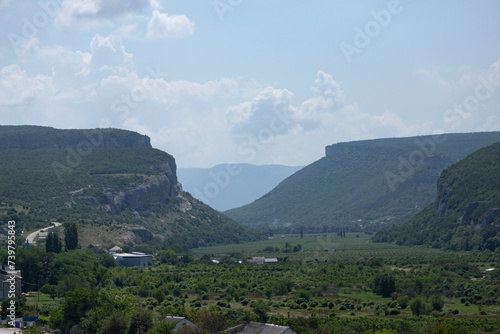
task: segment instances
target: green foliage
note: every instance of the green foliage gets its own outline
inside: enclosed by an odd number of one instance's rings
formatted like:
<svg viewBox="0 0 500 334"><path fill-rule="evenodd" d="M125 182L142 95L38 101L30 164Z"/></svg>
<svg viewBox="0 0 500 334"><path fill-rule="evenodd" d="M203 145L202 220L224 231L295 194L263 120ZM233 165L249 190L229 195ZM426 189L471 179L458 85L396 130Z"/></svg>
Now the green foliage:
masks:
<svg viewBox="0 0 500 334"><path fill-rule="evenodd" d="M70 291L66 294L64 302L62 309L63 313L63 318L64 328L69 329L74 326L80 324L81 320L86 316L87 312L91 310L95 305L97 297L97 294L95 290L90 290L79 288L72 291Z"/></svg>
<svg viewBox="0 0 500 334"><path fill-rule="evenodd" d="M46 240L46 252L60 253L62 250L62 242L60 238L59 239L59 234L54 232L49 232L47 237Z"/></svg>
<svg viewBox="0 0 500 334"><path fill-rule="evenodd" d="M410 303L410 308L412 312L412 314L417 316L422 315L424 315L428 313L428 305L424 302L422 298L418 297L419 298L412 299L412 301Z"/></svg>
<svg viewBox="0 0 500 334"><path fill-rule="evenodd" d="M113 314L103 321L103 325L98 333L103 334L121 334L126 333L129 325L129 317L124 315L118 314Z"/></svg>
<svg viewBox="0 0 500 334"><path fill-rule="evenodd" d="M23 314L26 310L26 303L25 299L21 298L17 299L4 299L1 303L1 309L0 314L2 317L6 317L8 315L10 311L8 309L11 305L11 300L14 300L15 310L15 314L18 316L22 316Z"/></svg>
<svg viewBox="0 0 500 334"><path fill-rule="evenodd" d="M193 247L263 239L265 234L239 225L227 217L196 200L187 193L181 192L182 198L175 197L177 184L175 160L171 155L150 147L149 138L129 131L113 130L61 130L39 127L0 127L0 215L0 223L14 219L19 227L28 230L46 227L50 221L69 222L78 222L79 243L84 247L89 243L104 244L118 237L120 228L132 226L144 226L153 233L165 236L165 240L144 240L141 249L151 252L153 247L186 250ZM166 177L171 189L163 189L166 193L162 195L124 201L124 206L114 207L113 196L140 190ZM101 144L81 150L81 144L90 142L89 135ZM74 237L64 241L71 243L68 249L76 249ZM89 237L88 231L98 232ZM94 236L99 236L100 240L96 240Z"/></svg>
<svg viewBox="0 0 500 334"><path fill-rule="evenodd" d="M407 296L400 296L397 298L397 302L400 308L402 309L406 309L408 307L409 301L409 297Z"/></svg>
<svg viewBox="0 0 500 334"><path fill-rule="evenodd" d="M65 238L65 244L66 250L70 250L77 249L78 247L78 228L75 222L70 222L65 224L64 228Z"/></svg>
<svg viewBox="0 0 500 334"><path fill-rule="evenodd" d="M436 203L430 205L406 223L398 227L378 232L373 241L382 242L394 242L401 245L425 245L453 250L485 250L494 251L500 248L500 231L496 226L500 220L500 187L500 143L496 143L473 153L466 158L444 170L439 179Z"/></svg>
<svg viewBox="0 0 500 334"><path fill-rule="evenodd" d="M436 142L433 136L360 141L333 145L332 150L338 150L305 167L286 179L270 192L256 201L242 207L226 211L228 215L239 222L253 226L275 227L279 231L285 231L298 234L303 226L305 232L339 232L345 227L350 231L362 230L358 223L345 225L361 219L364 226L367 221L373 224L362 229L374 229L386 226L381 223L399 224L432 202L436 194L435 184L444 168L482 147L489 145L500 140L500 132L489 133L450 134ZM417 156L423 156L413 165L409 162ZM401 175L402 167L405 172Z"/></svg>
<svg viewBox="0 0 500 334"><path fill-rule="evenodd" d="M23 150L62 149L69 148L76 149L87 149L90 147L104 147L108 146L115 147L138 147L136 146L150 147L149 138L134 132L118 129L73 130L63 130L50 127L34 126L0 126L0 151L7 150Z"/></svg>
<svg viewBox="0 0 500 334"><path fill-rule="evenodd" d="M253 310L253 311L257 316L260 322L262 322L266 323L268 319L268 315L267 314L270 310L269 306L264 302L262 301L252 302L251 306Z"/></svg>
<svg viewBox="0 0 500 334"><path fill-rule="evenodd" d="M374 293L378 294L384 297L390 297L392 294L396 289L396 281L392 273L385 272L376 276L373 281L373 289Z"/></svg>
<svg viewBox="0 0 500 334"><path fill-rule="evenodd" d="M129 334L144 333L148 332L149 329L153 327L153 314L150 310L146 309L139 309L138 312L131 317L130 322L127 333Z"/></svg>
<svg viewBox="0 0 500 334"><path fill-rule="evenodd" d="M429 300L431 306L433 310L438 311L442 311L445 303L443 297L440 295L432 295Z"/></svg>

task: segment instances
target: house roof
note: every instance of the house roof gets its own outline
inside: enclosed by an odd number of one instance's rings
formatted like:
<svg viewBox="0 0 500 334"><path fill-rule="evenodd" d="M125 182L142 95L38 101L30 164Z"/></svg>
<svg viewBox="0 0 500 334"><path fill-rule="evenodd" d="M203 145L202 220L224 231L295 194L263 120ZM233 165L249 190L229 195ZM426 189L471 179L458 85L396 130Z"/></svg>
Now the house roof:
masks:
<svg viewBox="0 0 500 334"><path fill-rule="evenodd" d="M185 319L185 317L171 316L167 316L164 320L166 321L164 322L171 323L178 323L183 320Z"/></svg>
<svg viewBox="0 0 500 334"><path fill-rule="evenodd" d="M118 246L115 246L111 248L110 251L122 251L122 248Z"/></svg>
<svg viewBox="0 0 500 334"><path fill-rule="evenodd" d="M137 252L133 252L129 253L118 253L112 254L113 257L130 258L134 257L138 258L143 257L151 257L153 256L148 254Z"/></svg>
<svg viewBox="0 0 500 334"><path fill-rule="evenodd" d="M226 332L234 334L238 333L239 334L281 334L285 332L290 329L288 326L282 326L270 324L261 323L257 322L251 322L241 328L241 325L237 326L230 329L226 330Z"/></svg>
<svg viewBox="0 0 500 334"><path fill-rule="evenodd" d="M278 259L276 258L266 258L264 259L265 263L273 263L278 262Z"/></svg>

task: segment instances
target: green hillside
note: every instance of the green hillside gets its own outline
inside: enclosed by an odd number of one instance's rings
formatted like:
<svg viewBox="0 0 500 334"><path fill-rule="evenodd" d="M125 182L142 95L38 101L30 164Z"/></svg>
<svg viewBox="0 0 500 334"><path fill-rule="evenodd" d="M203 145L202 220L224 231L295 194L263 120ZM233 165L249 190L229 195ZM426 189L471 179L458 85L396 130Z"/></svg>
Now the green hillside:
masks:
<svg viewBox="0 0 500 334"><path fill-rule="evenodd" d="M70 149L71 145L58 149L17 149L0 151L0 223L15 219L18 226L24 230L46 227L52 221L62 222L75 221L80 223L83 244L122 244L153 241L153 234L157 235L157 240L177 243L184 248L261 239L263 235L237 223L183 192L177 180L175 160L171 155L153 148L135 148L136 139L145 137L132 132L111 131L102 137L114 141L113 148L86 147L86 149ZM47 141L63 146L81 136L84 130L65 130L68 140L64 144L52 138ZM145 227L148 231L142 231L142 238L126 230L135 226ZM14 144L24 141L24 135L11 133ZM38 136L35 129L30 129L30 136Z"/></svg>
<svg viewBox="0 0 500 334"><path fill-rule="evenodd" d="M338 231L342 228L353 231L380 229L388 225L400 224L432 202L436 194L436 183L442 170L476 150L500 140L500 132L488 133L450 134L441 136L421 136L417 137L369 140L336 144L326 148L327 156L305 167L282 182L268 194L248 205L224 212L237 221L252 226L263 226L275 228L280 231L297 232L301 229L308 232L317 232Z"/></svg>
<svg viewBox="0 0 500 334"><path fill-rule="evenodd" d="M21 125L23 126L0 126L0 151L7 150L14 150L27 149L31 150L48 149L66 149L71 148L83 151L93 148L113 148L136 147L151 147L150 141L149 137L130 131L118 129L101 129L73 130L57 129L50 127Z"/></svg>
<svg viewBox="0 0 500 334"><path fill-rule="evenodd" d="M465 159L444 170L438 182L436 200L408 222L394 229L384 230L376 234L375 241L392 242L404 245L417 245L426 244L435 247L457 250L483 250L487 249L494 251L500 247L500 232L498 226L500 226L500 143L496 143L471 154Z"/></svg>

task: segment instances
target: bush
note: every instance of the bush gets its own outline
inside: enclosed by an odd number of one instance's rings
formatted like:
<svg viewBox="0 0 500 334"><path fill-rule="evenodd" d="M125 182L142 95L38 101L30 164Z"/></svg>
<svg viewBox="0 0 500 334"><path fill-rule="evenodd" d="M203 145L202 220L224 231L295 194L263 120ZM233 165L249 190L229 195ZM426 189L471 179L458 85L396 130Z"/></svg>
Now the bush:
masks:
<svg viewBox="0 0 500 334"><path fill-rule="evenodd" d="M373 292L384 297L390 297L392 293L396 291L396 284L395 279L392 273L386 273L388 272L381 274L380 274L375 277L373 281Z"/></svg>
<svg viewBox="0 0 500 334"><path fill-rule="evenodd" d="M389 312L389 315L399 315L400 313L399 309L393 308L395 309L391 309Z"/></svg>
<svg viewBox="0 0 500 334"><path fill-rule="evenodd" d="M410 304L410 308L412 312L412 314L418 316L427 314L427 306L421 298L415 298L417 299L413 299Z"/></svg>
<svg viewBox="0 0 500 334"><path fill-rule="evenodd" d="M397 298L397 303L401 309L406 309L408 307L409 301L409 297L407 296L401 296Z"/></svg>
<svg viewBox="0 0 500 334"><path fill-rule="evenodd" d="M443 298L439 295L434 295L430 297L430 304L433 310L441 312L444 306L444 302Z"/></svg>

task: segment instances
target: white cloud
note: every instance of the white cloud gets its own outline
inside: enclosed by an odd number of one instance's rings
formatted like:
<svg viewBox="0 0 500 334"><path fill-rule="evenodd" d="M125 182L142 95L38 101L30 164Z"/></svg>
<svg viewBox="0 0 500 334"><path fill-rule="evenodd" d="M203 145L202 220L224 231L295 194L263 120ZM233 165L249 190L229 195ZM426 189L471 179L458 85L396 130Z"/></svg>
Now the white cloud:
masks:
<svg viewBox="0 0 500 334"><path fill-rule="evenodd" d="M71 76L88 77L87 81L94 80L105 75L127 73L133 66L133 56L125 50L120 38L116 36L110 35L106 37L96 34L92 39L89 46L90 52L78 50L74 51L60 45L48 46L40 46L39 40L33 36L24 43L20 45L19 54L24 59L38 59L44 62L52 65L52 70L56 78L66 78L71 81Z"/></svg>
<svg viewBox="0 0 500 334"><path fill-rule="evenodd" d="M44 75L39 74L35 76L30 76L16 64L15 64L4 67L4 68L0 70L0 106L13 106L26 104L33 105L38 100L43 99L48 96L52 96L57 90L53 83L52 78Z"/></svg>
<svg viewBox="0 0 500 334"><path fill-rule="evenodd" d="M152 39L157 39L173 37L181 37L185 36L192 35L194 31L194 22L192 21L184 15L170 15L166 13L162 13L155 9L148 23L148 30L145 38Z"/></svg>
<svg viewBox="0 0 500 334"><path fill-rule="evenodd" d="M89 29L101 25L111 23L112 19L123 16L130 13L137 13L151 6L157 7L159 2L155 1L146 0L65 0L62 4L59 12L55 18L54 23L59 26L72 29Z"/></svg>
<svg viewBox="0 0 500 334"><path fill-rule="evenodd" d="M312 87L312 91L317 95L326 97L331 99L335 101L336 105L341 106L344 102L345 97L344 93L341 89L341 85L333 79L331 75L326 73L322 71L318 71L317 76L314 82L314 86Z"/></svg>
<svg viewBox="0 0 500 334"><path fill-rule="evenodd" d="M112 35L122 38L122 39L126 39L135 37L139 37L138 34L138 24L126 24L122 26L119 29L112 33L114 34Z"/></svg>
<svg viewBox="0 0 500 334"><path fill-rule="evenodd" d="M289 117L290 111L290 101L294 94L287 89L278 89L268 86L257 94L251 101L246 101L234 106L229 107L226 112L226 116L230 130L233 134L244 135L250 135L258 133L262 129L270 127L270 122L276 117L277 112Z"/></svg>
<svg viewBox="0 0 500 334"><path fill-rule="evenodd" d="M500 118L494 115L492 115L487 117L486 121L475 130L478 131L482 131L480 132L487 131L500 131Z"/></svg>

